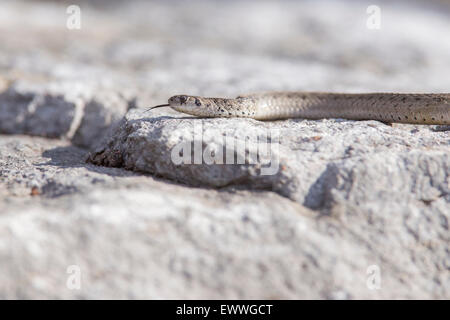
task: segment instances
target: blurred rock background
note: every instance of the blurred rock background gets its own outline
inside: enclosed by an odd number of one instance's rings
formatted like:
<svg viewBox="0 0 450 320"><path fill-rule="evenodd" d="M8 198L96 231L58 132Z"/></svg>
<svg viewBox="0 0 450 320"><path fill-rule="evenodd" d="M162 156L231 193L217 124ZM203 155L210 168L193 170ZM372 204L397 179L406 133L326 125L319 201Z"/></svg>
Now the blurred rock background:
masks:
<svg viewBox="0 0 450 320"><path fill-rule="evenodd" d="M0 12L0 298L275 298L320 298L324 299L385 298L450 298L449 167L449 128L436 126L386 125L374 121L360 122L337 120L306 121L293 120L264 123L259 121L220 119L208 120L180 119L175 111L160 109L145 113L142 108L165 102L171 95L180 94L233 97L243 93L267 90L429 92L450 92L450 2L444 1L23 1L2 0ZM204 138L211 143L225 130L236 130L236 137L260 130L279 129L282 133L280 157L283 170L271 177L257 178L249 167L172 166L168 157L174 140L184 136L198 120L204 124ZM66 10L75 3L81 10L81 29L68 29L67 22L73 13ZM368 6L380 7L380 29L367 28ZM81 288L77 289L70 286L72 265L80 268ZM372 265L380 270L381 287L375 290L369 283L373 280Z"/></svg>

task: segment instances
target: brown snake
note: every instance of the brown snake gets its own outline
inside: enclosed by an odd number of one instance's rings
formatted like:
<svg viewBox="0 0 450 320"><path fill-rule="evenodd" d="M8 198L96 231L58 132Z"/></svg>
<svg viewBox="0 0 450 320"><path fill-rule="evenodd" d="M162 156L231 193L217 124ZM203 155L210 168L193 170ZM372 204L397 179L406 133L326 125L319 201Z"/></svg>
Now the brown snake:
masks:
<svg viewBox="0 0 450 320"><path fill-rule="evenodd" d="M422 124L450 124L450 93L419 94L405 93L372 93L358 94L336 93L306 92L268 92L266 93L252 94L240 96L234 99L214 98L207 98L194 96L180 95L174 96L169 99L167 104L156 106L150 109L167 106L177 111L200 117L236 117L251 118L259 120L270 120L294 118L316 119L331 118L340 118L352 120L378 120L384 122L392 122Z"/></svg>

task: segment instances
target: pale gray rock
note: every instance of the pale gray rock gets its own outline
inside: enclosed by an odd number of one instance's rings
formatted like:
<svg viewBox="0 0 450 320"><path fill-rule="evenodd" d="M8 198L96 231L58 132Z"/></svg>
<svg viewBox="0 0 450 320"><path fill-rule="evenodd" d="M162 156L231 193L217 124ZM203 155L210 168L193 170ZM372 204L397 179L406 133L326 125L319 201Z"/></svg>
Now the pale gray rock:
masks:
<svg viewBox="0 0 450 320"><path fill-rule="evenodd" d="M73 123L77 121L77 114L81 114L81 105L75 101L70 101L63 96L58 94L54 95L46 93L39 93L31 91L27 91L23 92L14 88L10 88L0 94L0 132L13 134L26 134L50 137L70 137L73 133Z"/></svg>
<svg viewBox="0 0 450 320"><path fill-rule="evenodd" d="M0 290L0 298L69 298L92 299L114 298L185 299L290 299L309 298L332 299L450 299L449 164L449 127L398 125L389 126L375 121L355 122L336 119L316 121L293 120L268 122L240 119L195 119L164 108L144 113L141 109L166 102L174 94L234 97L243 93L273 90L340 91L449 92L450 78L449 5L440 1L376 1L381 10L381 29L367 29L367 3L351 1L177 1L96 2L80 1L82 29L66 29L67 3L51 1L2 1L0 16ZM182 142L192 138L203 146L221 147L225 135L235 142L249 141L244 149L253 154L265 145L263 138L278 131L280 139L272 138L273 154L259 153L259 164L176 164L171 151ZM274 174L261 175L272 159L279 161ZM70 287L76 271L81 271L80 289ZM243 156L247 152L225 145L234 155ZM193 135L200 123L201 140Z"/></svg>
<svg viewBox="0 0 450 320"><path fill-rule="evenodd" d="M92 148L110 133L110 128L117 124L129 108L134 106L135 97L127 93L123 94L116 90L84 86L79 83L72 83L41 85L23 82L0 93L0 132L12 134L26 134L54 138L63 138L71 140L75 145L85 148Z"/></svg>
<svg viewBox="0 0 450 320"><path fill-rule="evenodd" d="M100 143L103 142L103 138L111 134L111 131L115 126L123 117L129 108L134 106L133 104L134 98L128 98L115 91L109 90L95 93L95 95L84 104L83 115L81 123L72 139L73 144L85 148L93 148Z"/></svg>

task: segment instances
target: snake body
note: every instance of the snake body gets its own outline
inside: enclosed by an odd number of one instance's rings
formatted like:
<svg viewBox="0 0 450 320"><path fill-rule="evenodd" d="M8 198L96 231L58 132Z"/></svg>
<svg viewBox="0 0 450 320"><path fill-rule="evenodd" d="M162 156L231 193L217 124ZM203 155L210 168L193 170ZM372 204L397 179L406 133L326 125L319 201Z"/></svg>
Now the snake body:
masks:
<svg viewBox="0 0 450 320"><path fill-rule="evenodd" d="M242 117L260 120L270 120L294 118L316 119L331 118L340 118L352 120L378 120L384 122L392 122L422 124L450 124L450 93L421 94L403 93L374 93L356 94L309 92L268 92L266 93L252 94L240 96L234 99L214 98L207 98L195 96L180 95L171 97L166 105L177 111L200 117Z"/></svg>

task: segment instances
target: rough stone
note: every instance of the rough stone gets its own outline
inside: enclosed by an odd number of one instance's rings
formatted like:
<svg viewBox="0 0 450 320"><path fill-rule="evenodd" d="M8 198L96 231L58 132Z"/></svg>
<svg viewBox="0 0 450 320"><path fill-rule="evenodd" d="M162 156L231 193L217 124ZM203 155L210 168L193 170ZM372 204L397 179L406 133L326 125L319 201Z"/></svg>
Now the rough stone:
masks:
<svg viewBox="0 0 450 320"><path fill-rule="evenodd" d="M133 106L134 97L128 98L121 94L110 90L97 93L85 103L83 117L80 125L77 129L73 138L72 139L72 143L78 146L90 149L103 142L104 138L111 135L112 131L125 114L128 109Z"/></svg>
<svg viewBox="0 0 450 320"><path fill-rule="evenodd" d="M450 85L449 43L450 7L443 1L377 1L381 11L381 29L367 29L367 3L351 1L216 1L160 2L80 1L82 29L67 29L67 5L62 1L2 1L0 18L0 298L36 298L263 299L401 299L450 299L449 164L449 127L388 125L373 121L355 122L336 119L316 121L295 120L268 122L240 119L195 119L164 108L144 113L141 109L164 102L174 94L233 97L245 93L270 90L292 90L362 92L447 92ZM257 164L180 164L173 161L172 150L184 141L201 142L201 148L223 146L225 135L235 142L248 141L243 150L224 145L236 156L256 153L269 135L273 153L260 152ZM272 160L279 160L274 174L261 174ZM72 277L80 270L81 288L70 287Z"/></svg>

